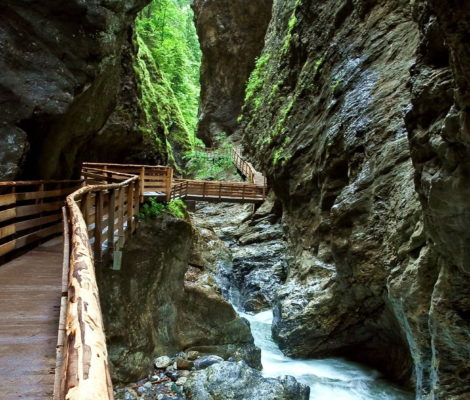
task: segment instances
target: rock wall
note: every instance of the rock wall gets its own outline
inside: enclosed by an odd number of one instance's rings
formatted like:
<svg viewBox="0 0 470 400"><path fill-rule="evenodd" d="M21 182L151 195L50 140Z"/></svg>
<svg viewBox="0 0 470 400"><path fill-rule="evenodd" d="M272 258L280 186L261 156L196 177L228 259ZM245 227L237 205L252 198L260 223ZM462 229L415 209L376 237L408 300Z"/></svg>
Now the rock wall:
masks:
<svg viewBox="0 0 470 400"><path fill-rule="evenodd" d="M201 70L201 99L199 113L199 122L197 136L209 146L213 144L216 137L222 133L232 134L237 126L237 118L243 102L246 81L254 66L254 62L263 47L266 30L271 17L272 0L194 0L192 6L195 13L195 21L203 54Z"/></svg>
<svg viewBox="0 0 470 400"><path fill-rule="evenodd" d="M265 46L249 81L241 132L246 152L266 174L283 207L283 220L289 243L291 262L287 284L279 291L275 311L274 334L285 354L301 357L346 356L374 365L396 380L415 386L419 399L465 399L470 393L468 364L469 346L465 339L469 335L468 207L468 119L469 93L468 6L459 1L449 4L436 1L377 0L332 0L321 2L276 0Z"/></svg>
<svg viewBox="0 0 470 400"><path fill-rule="evenodd" d="M198 234L187 221L166 216L140 225L138 233L128 241L123 251L123 262L121 271L112 271L108 268L101 269L99 277L101 302L105 321L108 349L113 369L113 381L118 382L131 382L145 377L151 371L154 357L165 355L172 355L184 351L197 351L201 354L217 354L225 359L244 360L252 367L261 368L259 350L254 344L248 322L241 319L230 304L223 299L220 288L215 281L216 259L227 257L223 245L217 246L218 241L213 232L206 230Z"/></svg>
<svg viewBox="0 0 470 400"><path fill-rule="evenodd" d="M78 174L81 161L124 162L128 161L167 162L167 148L158 147L152 137L143 133L141 127L143 110L140 101L140 86L134 70L135 48L132 27L137 14L150 0L109 1L101 0L90 3L76 0L68 1L16 1L5 0L0 7L0 104L0 179L68 178Z"/></svg>

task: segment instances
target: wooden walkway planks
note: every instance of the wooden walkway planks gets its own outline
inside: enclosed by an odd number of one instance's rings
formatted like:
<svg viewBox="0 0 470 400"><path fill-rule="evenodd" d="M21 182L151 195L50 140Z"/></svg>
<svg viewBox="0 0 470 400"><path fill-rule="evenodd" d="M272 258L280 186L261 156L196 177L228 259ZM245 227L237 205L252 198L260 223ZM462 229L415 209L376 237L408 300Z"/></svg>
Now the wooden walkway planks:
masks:
<svg viewBox="0 0 470 400"><path fill-rule="evenodd" d="M0 266L0 399L5 400L50 400L53 392L58 327L62 277L62 239L58 238L47 242L6 264Z"/></svg>

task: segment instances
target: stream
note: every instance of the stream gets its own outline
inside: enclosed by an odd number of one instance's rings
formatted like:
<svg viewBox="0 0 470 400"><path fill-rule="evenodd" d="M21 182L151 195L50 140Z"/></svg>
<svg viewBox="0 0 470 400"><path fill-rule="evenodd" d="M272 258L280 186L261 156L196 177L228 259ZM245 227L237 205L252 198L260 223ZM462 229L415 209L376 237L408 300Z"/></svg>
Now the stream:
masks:
<svg viewBox="0 0 470 400"><path fill-rule="evenodd" d="M273 340L271 335L272 311L268 310L252 315L238 311L241 316L249 320L255 343L262 351L263 376L268 377L276 377L282 375L292 375L300 382L310 386L310 399L315 400L412 400L413 395L398 388L380 378L380 374L374 370L359 364L336 358L313 360L292 359L284 355Z"/></svg>
<svg viewBox="0 0 470 400"><path fill-rule="evenodd" d="M246 286L250 276L257 281L252 284L266 285L266 290L258 293L265 294L274 291L276 286L270 286L273 276L273 269L283 251L277 244L283 243L280 238L270 236L267 240L243 245L239 239L246 233L260 237L273 230L273 226L266 224L265 218L260 219L261 222L250 227L242 227L244 221L250 213L246 207L234 205L212 205L208 204L199 208L195 215L196 220L203 226L212 228L230 250L234 258L233 263L219 267L219 283L226 299L230 301L239 314L250 322L252 334L256 344L262 351L261 359L263 367L262 373L266 377L276 377L284 375L294 376L299 382L310 386L310 400L413 400L414 395L397 387L383 378L378 371L363 365L338 358L316 359L293 359L284 355L272 338L271 328L273 317L272 310L251 313L245 312L247 296L254 295L251 289L240 289L240 278L235 278L234 270L252 265L251 272L243 272L243 281ZM277 251L267 250L279 247Z"/></svg>

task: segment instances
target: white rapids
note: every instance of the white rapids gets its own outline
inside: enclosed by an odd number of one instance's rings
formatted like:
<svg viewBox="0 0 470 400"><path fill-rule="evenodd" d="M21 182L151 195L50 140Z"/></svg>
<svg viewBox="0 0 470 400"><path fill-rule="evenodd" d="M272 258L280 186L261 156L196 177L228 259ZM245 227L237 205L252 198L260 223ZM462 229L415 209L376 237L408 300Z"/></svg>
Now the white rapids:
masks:
<svg viewBox="0 0 470 400"><path fill-rule="evenodd" d="M293 359L285 356L273 340L271 333L271 328L273 316L271 310L253 315L239 312L240 316L249 320L255 343L262 351L263 376L268 377L275 377L283 375L292 375L300 382L309 386L311 391L310 400L411 400L415 396L394 386L381 378L380 374L374 370L359 364L336 358L312 360Z"/></svg>

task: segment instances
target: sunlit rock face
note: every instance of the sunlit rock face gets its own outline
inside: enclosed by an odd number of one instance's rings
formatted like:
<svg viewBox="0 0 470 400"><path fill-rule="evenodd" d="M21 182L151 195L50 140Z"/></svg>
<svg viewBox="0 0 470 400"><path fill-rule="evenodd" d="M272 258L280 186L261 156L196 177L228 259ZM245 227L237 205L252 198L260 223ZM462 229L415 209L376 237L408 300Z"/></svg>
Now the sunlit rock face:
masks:
<svg viewBox="0 0 470 400"><path fill-rule="evenodd" d="M395 379L415 387L420 399L463 399L469 396L468 342L469 326L469 203L468 154L469 58L467 42L469 5L452 1L452 6L436 1L388 0L303 2L276 0L258 70L249 86L253 89L246 105L240 132L246 151L268 178L283 207L283 222L288 237L291 262L287 283L278 293L273 330L280 347L289 355L300 357L342 355L373 364Z"/></svg>
<svg viewBox="0 0 470 400"><path fill-rule="evenodd" d="M144 138L132 129L135 116L113 115L117 108L124 109L127 101L132 101L136 89L129 63L131 27L138 11L147 4L150 0L103 0L87 2L77 0L65 1L50 1L4 0L0 7L0 108L0 178L62 178L71 176L78 171L80 161L92 158L112 159L116 161L126 159L130 150L137 152L142 151ZM136 107L128 107L129 114L136 112Z"/></svg>
<svg viewBox="0 0 470 400"><path fill-rule="evenodd" d="M259 54L264 44L264 39L267 27L271 17L272 0L259 0L255 1L239 0L194 0L193 5L197 30L200 40L203 55L201 70L201 83L202 89L199 116L198 137L208 145L212 145L216 137L222 133L232 134L237 126L237 118L243 102L246 81L254 66L255 59Z"/></svg>

